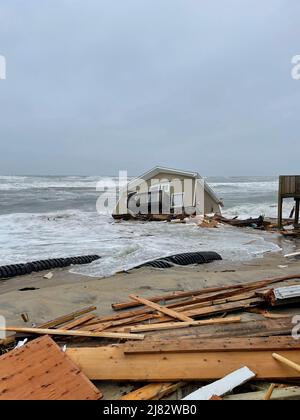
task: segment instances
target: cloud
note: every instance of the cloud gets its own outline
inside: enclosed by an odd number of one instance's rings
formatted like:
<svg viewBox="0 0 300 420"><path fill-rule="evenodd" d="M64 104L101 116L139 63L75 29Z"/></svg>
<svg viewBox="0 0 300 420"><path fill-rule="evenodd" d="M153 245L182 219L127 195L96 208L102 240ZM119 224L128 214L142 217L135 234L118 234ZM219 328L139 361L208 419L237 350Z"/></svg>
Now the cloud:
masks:
<svg viewBox="0 0 300 420"><path fill-rule="evenodd" d="M4 174L111 174L126 168L134 175L156 164L196 170L206 175L262 175L298 171L299 141L299 104L300 82L291 78L291 58L299 53L300 7L299 1L267 0L243 0L206 1L192 0L43 0L11 0L4 3L0 12L0 53L7 57L8 69L7 80L0 82L0 172Z"/></svg>

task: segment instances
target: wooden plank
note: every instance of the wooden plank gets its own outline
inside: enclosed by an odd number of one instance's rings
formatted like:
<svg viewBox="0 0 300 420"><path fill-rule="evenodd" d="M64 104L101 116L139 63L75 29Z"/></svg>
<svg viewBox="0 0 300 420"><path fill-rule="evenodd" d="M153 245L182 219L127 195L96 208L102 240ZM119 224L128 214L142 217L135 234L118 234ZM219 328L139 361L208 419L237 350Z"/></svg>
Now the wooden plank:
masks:
<svg viewBox="0 0 300 420"><path fill-rule="evenodd" d="M274 353L272 354L273 358L278 361L290 368L300 373L300 364L298 364L281 355Z"/></svg>
<svg viewBox="0 0 300 420"><path fill-rule="evenodd" d="M69 314L61 316L57 318L39 325L38 324L38 328L53 328L65 323L76 319L76 317L80 316L93 311L97 309L97 307L93 306L89 307L87 307L77 311L75 311ZM3 340L0 340L0 345L7 346L15 342L16 338L16 334L13 334L13 335Z"/></svg>
<svg viewBox="0 0 300 420"><path fill-rule="evenodd" d="M77 319L74 320L64 325L63 324L63 329L66 330L70 330L77 327L81 326L87 322L93 320L91 319L95 319L95 315L89 314L91 315L86 315Z"/></svg>
<svg viewBox="0 0 300 420"><path fill-rule="evenodd" d="M169 308L176 310L190 310L194 308L198 308L212 305L238 301L253 298L256 296L256 291L246 293L239 291L230 292L214 295L210 295L204 298L196 298L192 300L184 302L177 302L176 304L168 305L168 309Z"/></svg>
<svg viewBox="0 0 300 420"><path fill-rule="evenodd" d="M82 337L95 338L106 338L117 339L140 340L144 340L144 335L121 333L105 332L95 333L87 331L68 330L58 329L46 329L23 327L25 328L19 327L11 327L1 328L0 326L0 331L13 331L19 333L24 333L40 335L70 336Z"/></svg>
<svg viewBox="0 0 300 420"><path fill-rule="evenodd" d="M120 400L158 400L166 396L171 394L177 390L184 385L183 381L178 383L156 383L150 384L131 392L128 394L120 398Z"/></svg>
<svg viewBox="0 0 300 420"><path fill-rule="evenodd" d="M142 342L134 343L127 342L124 346L124 354L145 354L168 353L197 353L202 351L209 352L216 352L220 351L225 352L238 351L242 352L243 351L265 351L265 350L274 351L294 349L300 349L300 341L295 340L291 337L287 336L259 338L246 338L208 339L203 340L194 338L190 340L186 339L171 340L167 341L163 340L146 340Z"/></svg>
<svg viewBox="0 0 300 420"><path fill-rule="evenodd" d="M53 320L46 322L42 324L38 325L38 328L51 328L56 327L67 322L69 322L80 316L84 315L97 309L98 308L94 306L90 306L77 311L75 311L69 314L61 316Z"/></svg>
<svg viewBox="0 0 300 420"><path fill-rule="evenodd" d="M130 295L129 297L134 300L142 304L160 312L172 318L177 319L184 322L189 322L193 321L193 319L189 317L179 313L171 309L164 307L141 297L134 295Z"/></svg>
<svg viewBox="0 0 300 420"><path fill-rule="evenodd" d="M241 323L237 323L220 325L205 325L198 327L196 326L191 329L190 327L180 329L161 331L148 332L147 338L152 339L152 338L164 340L183 339L187 338L189 339L196 338L200 339L222 338L245 337L266 337L283 335L285 336L290 335L291 337L294 326L292 317L275 320L270 319L268 320L261 320L249 321Z"/></svg>
<svg viewBox="0 0 300 420"><path fill-rule="evenodd" d="M272 400L300 400L300 387L288 387L280 389L282 388L275 389L272 395ZM243 400L245 401L250 400L254 401L255 400L259 401L263 400L265 393L264 391L261 391L257 392L253 392L226 396L225 395L224 400L235 401L239 401Z"/></svg>
<svg viewBox="0 0 300 420"><path fill-rule="evenodd" d="M220 397L230 392L237 387L242 385L255 378L256 374L254 373L246 367L244 367L228 375L220 380L209 385L203 387L192 393L184 398L182 400L211 400L215 396Z"/></svg>
<svg viewBox="0 0 300 420"><path fill-rule="evenodd" d="M214 319L197 321L187 322L172 322L166 323L138 325L132 326L128 326L121 329L123 330L118 330L118 332L129 332L133 333L141 332L158 331L165 330L180 329L188 327L204 326L211 325L224 325L233 323L237 323L241 322L241 317L230 317L226 318Z"/></svg>
<svg viewBox="0 0 300 420"><path fill-rule="evenodd" d="M264 397L263 400L267 401L270 400L275 389L276 385L277 384L271 384Z"/></svg>
<svg viewBox="0 0 300 420"><path fill-rule="evenodd" d="M277 362L272 356L272 352L268 351L250 352L212 352L169 354L154 354L125 356L122 345L88 348L67 348L67 354L83 371L91 380L158 382L197 381L207 381L220 379L244 365L257 374L257 379L270 381L286 379L300 379L299 373ZM300 363L300 351L296 350L282 351L282 355Z"/></svg>
<svg viewBox="0 0 300 420"><path fill-rule="evenodd" d="M261 288L266 287L271 284L282 282L293 279L300 279L300 274L298 275L292 275L270 278L264 279L257 281L226 286L194 290L192 291L176 291L168 294L157 296L152 296L147 299L153 302L160 302L198 296L208 294L233 290L240 289L242 293L244 288L254 287L253 290ZM136 301L134 302L124 302L113 304L112 306L114 310L127 309L143 305Z"/></svg>
<svg viewBox="0 0 300 420"><path fill-rule="evenodd" d="M182 313L186 316L191 318L195 318L206 317L222 313L229 313L236 312L240 310L246 309L264 304L266 301L262 298L258 297L256 298L243 300L236 302L231 302L223 304L213 305L211 306L198 308L190 310L186 310ZM170 316L166 316L159 318L157 318L157 322L165 322L170 320Z"/></svg>
<svg viewBox="0 0 300 420"><path fill-rule="evenodd" d="M47 336L30 342L30 343L18 349L11 351L0 358L0 400L98 400L103 396L100 392L56 344L50 337Z"/></svg>
<svg viewBox="0 0 300 420"><path fill-rule="evenodd" d="M99 332L110 329L110 330L120 326L124 328L125 329L126 328L122 326L129 326L132 324L134 324L145 321L149 319L149 315L138 315L140 316L132 317L132 318L115 321L113 321L105 323L99 323L84 325L81 329L86 331L90 331ZM152 319L153 318L151 314L150 319Z"/></svg>
<svg viewBox="0 0 300 420"><path fill-rule="evenodd" d="M110 316L108 316L98 319L98 322L102 323L115 322L121 320L126 320L126 319L130 320L136 316L142 316L144 315L146 319L159 318L160 315L155 314L153 309L148 308L144 308L138 310L130 311ZM210 307L214 305L227 303L236 302L236 298L228 298L228 300L223 299L219 300L205 301L207 302L197 305L197 309L205 308ZM186 305L182 307L176 307L176 312L185 312L189 310L189 306ZM165 322L171 318L166 317L160 319L160 322ZM167 305L166 308L173 309L173 305ZM194 305L194 301L190 301L188 305Z"/></svg>

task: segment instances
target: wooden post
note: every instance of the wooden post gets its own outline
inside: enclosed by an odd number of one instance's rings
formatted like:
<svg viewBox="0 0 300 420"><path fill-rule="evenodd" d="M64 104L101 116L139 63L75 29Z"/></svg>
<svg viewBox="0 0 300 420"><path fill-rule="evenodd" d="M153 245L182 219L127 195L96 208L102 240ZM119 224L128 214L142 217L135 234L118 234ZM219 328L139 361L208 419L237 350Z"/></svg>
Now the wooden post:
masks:
<svg viewBox="0 0 300 420"><path fill-rule="evenodd" d="M278 228L281 229L282 229L283 225L282 227L283 208L282 188L283 177L281 175L279 178L279 184L278 201Z"/></svg>
<svg viewBox="0 0 300 420"><path fill-rule="evenodd" d="M296 201L295 211L295 226L296 228L299 223L299 219L300 205L300 199L298 198L294 200Z"/></svg>

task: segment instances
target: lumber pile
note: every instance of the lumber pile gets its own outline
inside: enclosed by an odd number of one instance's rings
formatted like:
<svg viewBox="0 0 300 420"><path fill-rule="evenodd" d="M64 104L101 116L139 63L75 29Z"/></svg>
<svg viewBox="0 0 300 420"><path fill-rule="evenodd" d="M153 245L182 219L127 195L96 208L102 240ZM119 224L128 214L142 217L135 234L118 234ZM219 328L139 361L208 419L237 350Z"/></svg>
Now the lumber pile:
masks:
<svg viewBox="0 0 300 420"><path fill-rule="evenodd" d="M286 311L299 301L300 274L259 280L254 282L194 290L177 291L157 296L139 296L130 294L127 301L112 304L113 311L105 316L97 316L93 307L83 309L33 327L6 326L6 331L16 333L1 344L12 346L14 341L27 338L29 343L18 349L9 351L11 347L5 347L5 353L0 359L0 372L6 372L0 384L0 398L44 397L45 372L53 373L53 379L48 383L58 391L50 396L90 399L99 399L102 395L101 390L96 390L91 381L103 381L131 383L145 383L127 394L118 396L123 400L151 400L165 398L176 393L178 399L219 399L236 389L241 393L240 386L246 383L251 385L255 381L267 381L266 388L255 393L254 399L278 399L285 396L300 396L299 388L290 386L300 383L300 340L293 339L292 332L295 327L293 312ZM26 394L29 388L23 389L17 372L24 372L29 378L32 372L26 370L30 364L27 358L33 357L33 362L41 365L34 373L35 380L33 394ZM66 378L62 385L55 374L55 360L60 357L64 359ZM70 362L77 370L77 379L82 383L75 385L70 372ZM16 374L10 375L9 360L16 360ZM11 382L5 387L4 377L9 377ZM279 384L286 387L279 393ZM245 394L249 394L249 388L245 388ZM62 351L55 342L67 351ZM272 312L276 305L276 315ZM280 312L284 305L285 313ZM83 394L76 394L81 389Z"/></svg>

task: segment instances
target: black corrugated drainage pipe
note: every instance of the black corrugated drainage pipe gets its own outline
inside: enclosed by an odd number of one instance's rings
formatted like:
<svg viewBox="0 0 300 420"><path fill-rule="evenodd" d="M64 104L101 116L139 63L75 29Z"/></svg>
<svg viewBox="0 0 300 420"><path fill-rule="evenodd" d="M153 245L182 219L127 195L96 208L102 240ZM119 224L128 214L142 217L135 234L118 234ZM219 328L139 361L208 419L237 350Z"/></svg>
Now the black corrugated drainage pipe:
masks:
<svg viewBox="0 0 300 420"><path fill-rule="evenodd" d="M29 274L33 272L37 272L57 268L67 267L73 265L89 264L90 263L101 258L100 256L96 255L90 255L86 256L83 256L66 258L62 258L43 260L36 261L23 264L16 264L4 266L0 267L0 279L10 278L23 275Z"/></svg>

